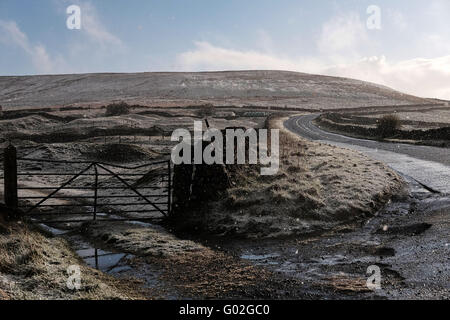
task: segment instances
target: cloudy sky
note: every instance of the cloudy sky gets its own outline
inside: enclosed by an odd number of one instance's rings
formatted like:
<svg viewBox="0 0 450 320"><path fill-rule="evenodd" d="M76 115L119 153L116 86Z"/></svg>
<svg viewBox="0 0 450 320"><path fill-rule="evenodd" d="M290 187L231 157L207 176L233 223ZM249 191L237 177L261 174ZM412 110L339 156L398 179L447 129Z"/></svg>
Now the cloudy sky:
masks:
<svg viewBox="0 0 450 320"><path fill-rule="evenodd" d="M0 75L54 74L63 73L167 71L199 71L265 69L287 70L350 77L380 83L405 92L421 96L450 99L450 0L333 0L310 1L288 0L99 0L0 0ZM81 29L68 29L66 22L69 16L66 11L71 4L81 7Z"/></svg>

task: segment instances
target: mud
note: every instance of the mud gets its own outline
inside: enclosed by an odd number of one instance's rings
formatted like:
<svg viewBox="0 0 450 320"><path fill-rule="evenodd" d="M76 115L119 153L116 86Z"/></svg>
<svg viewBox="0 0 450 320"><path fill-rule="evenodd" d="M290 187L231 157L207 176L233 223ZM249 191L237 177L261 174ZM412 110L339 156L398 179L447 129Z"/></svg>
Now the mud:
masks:
<svg viewBox="0 0 450 320"><path fill-rule="evenodd" d="M232 298L247 299L450 299L450 238L448 232L450 221L450 197L431 193L413 180L404 177L408 183L408 193L397 197L371 219L342 225L332 230L302 236L263 240L231 239L223 237L188 239L171 235L158 226L151 226L166 235L164 239L154 238L158 233L149 233L147 224L123 224L123 230L142 238L148 233L158 246L173 247L163 256L135 245L140 241L131 241L132 246L122 239L112 242L102 236L101 231L110 232L107 228L97 228L97 233L78 233L77 229L70 232L53 229L49 231L68 240L86 264L118 278L138 282L149 299L196 299L203 298L226 299ZM381 271L381 290L372 290L367 287L367 267L377 265ZM184 244L195 244L196 250L177 250Z"/></svg>
<svg viewBox="0 0 450 320"><path fill-rule="evenodd" d="M338 229L318 235L306 236L302 239L265 240L251 241L210 239L209 243L256 265L261 266L284 276L300 280L304 287L324 298L363 299L450 299L450 238L448 232L450 221L450 198L432 194L410 180L410 186L408 195L391 203L366 222L342 226ZM369 276L366 269L373 264L381 268L382 289L374 291L367 289L366 282Z"/></svg>

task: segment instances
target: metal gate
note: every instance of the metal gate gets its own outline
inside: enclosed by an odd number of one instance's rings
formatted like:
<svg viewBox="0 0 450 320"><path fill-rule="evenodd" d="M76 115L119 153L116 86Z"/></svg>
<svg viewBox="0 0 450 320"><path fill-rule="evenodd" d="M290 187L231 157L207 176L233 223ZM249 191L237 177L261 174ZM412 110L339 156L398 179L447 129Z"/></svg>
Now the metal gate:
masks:
<svg viewBox="0 0 450 320"><path fill-rule="evenodd" d="M100 162L55 160L20 158L16 158L16 168L11 168L11 155L8 164L5 160L5 177L16 175L17 182L16 187L17 205L24 213L26 217L37 223L75 223L93 220L102 221L135 221L162 220L170 214L171 206L171 164L170 160L148 163L132 167ZM6 171L13 170L12 174ZM5 199L8 192L5 190Z"/></svg>

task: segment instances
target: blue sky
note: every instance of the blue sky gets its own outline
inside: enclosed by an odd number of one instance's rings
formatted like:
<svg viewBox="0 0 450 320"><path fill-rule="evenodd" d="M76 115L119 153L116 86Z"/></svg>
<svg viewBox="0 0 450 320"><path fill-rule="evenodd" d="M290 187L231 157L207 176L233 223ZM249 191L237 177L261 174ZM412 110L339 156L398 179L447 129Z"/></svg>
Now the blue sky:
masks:
<svg viewBox="0 0 450 320"><path fill-rule="evenodd" d="M412 94L450 99L450 1L446 0L370 0L324 0L318 1L270 0L134 0L130 1L120 0L0 0L0 75L48 74L98 72L184 71L264 69L280 69L351 77L387 85ZM74 4L81 8L81 30L69 30L66 26L66 7ZM380 29L367 28L367 20L373 16L366 11L371 4L380 9Z"/></svg>

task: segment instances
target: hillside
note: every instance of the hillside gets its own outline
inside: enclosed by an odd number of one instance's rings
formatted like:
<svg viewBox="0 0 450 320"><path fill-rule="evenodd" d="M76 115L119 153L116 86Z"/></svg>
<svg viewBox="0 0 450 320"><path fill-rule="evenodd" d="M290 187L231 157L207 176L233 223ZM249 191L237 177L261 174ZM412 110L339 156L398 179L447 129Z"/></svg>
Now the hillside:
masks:
<svg viewBox="0 0 450 320"><path fill-rule="evenodd" d="M0 77L0 104L5 109L14 109L24 107L42 107L87 104L95 105L116 100L122 100L148 106L182 106L209 101L217 105L231 105L242 106L247 105L293 107L313 109L322 109L390 105L418 104L429 103L429 100L406 95L385 87L357 80L280 71L238 71L234 72L162 73L106 74L51 75L33 76L16 76Z"/></svg>

